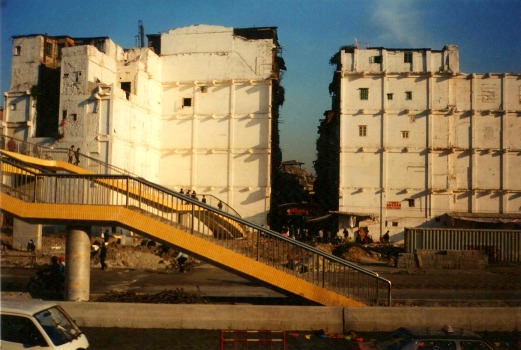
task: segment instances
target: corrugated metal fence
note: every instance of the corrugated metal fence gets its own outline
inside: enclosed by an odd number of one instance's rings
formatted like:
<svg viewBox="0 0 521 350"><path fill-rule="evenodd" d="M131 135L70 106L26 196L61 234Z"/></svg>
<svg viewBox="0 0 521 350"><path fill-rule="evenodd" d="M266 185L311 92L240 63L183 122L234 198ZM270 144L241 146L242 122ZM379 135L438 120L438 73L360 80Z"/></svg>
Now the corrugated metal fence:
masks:
<svg viewBox="0 0 521 350"><path fill-rule="evenodd" d="M441 250L481 250L486 252L489 257L489 262L521 262L521 231L509 230L490 230L468 229L446 229L424 228L405 228L405 248L407 253L414 253L418 249Z"/></svg>

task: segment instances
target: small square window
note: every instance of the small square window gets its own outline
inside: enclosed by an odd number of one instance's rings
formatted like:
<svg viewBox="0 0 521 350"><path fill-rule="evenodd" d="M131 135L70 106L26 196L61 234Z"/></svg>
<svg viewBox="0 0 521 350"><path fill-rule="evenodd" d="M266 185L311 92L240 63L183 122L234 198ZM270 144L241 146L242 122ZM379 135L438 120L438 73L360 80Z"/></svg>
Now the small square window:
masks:
<svg viewBox="0 0 521 350"><path fill-rule="evenodd" d="M406 91L405 94L405 99L408 100L412 100L412 91Z"/></svg>
<svg viewBox="0 0 521 350"><path fill-rule="evenodd" d="M398 222L392 222L392 226L394 227L398 227Z"/></svg>
<svg viewBox="0 0 521 350"><path fill-rule="evenodd" d="M404 52L404 63L412 63L412 52Z"/></svg>
<svg viewBox="0 0 521 350"><path fill-rule="evenodd" d="M201 93L206 93L207 91L207 87L205 86L201 86L200 89Z"/></svg>
<svg viewBox="0 0 521 350"><path fill-rule="evenodd" d="M191 107L192 105L192 98L183 98L183 103L182 107Z"/></svg>
<svg viewBox="0 0 521 350"><path fill-rule="evenodd" d="M415 207L415 199L407 199L408 203L408 206L411 207Z"/></svg>
<svg viewBox="0 0 521 350"><path fill-rule="evenodd" d="M359 136L363 137L367 136L367 126L365 125L360 125L358 126L359 128Z"/></svg>
<svg viewBox="0 0 521 350"><path fill-rule="evenodd" d="M409 138L409 131L401 131L402 138Z"/></svg>
<svg viewBox="0 0 521 350"><path fill-rule="evenodd" d="M360 90L360 99L363 100L368 100L369 94L369 89L367 88L362 88L358 89Z"/></svg>
<svg viewBox="0 0 521 350"><path fill-rule="evenodd" d="M382 56L373 56L369 58L369 62L372 63L382 63Z"/></svg>
<svg viewBox="0 0 521 350"><path fill-rule="evenodd" d="M70 115L73 121L77 121L77 114L73 113L75 114L72 114Z"/></svg>
<svg viewBox="0 0 521 350"><path fill-rule="evenodd" d="M388 93L387 96L387 100L393 100L393 94L392 93Z"/></svg>
<svg viewBox="0 0 521 350"><path fill-rule="evenodd" d="M21 46L15 46L13 49L13 54L14 56L18 56L21 55Z"/></svg>

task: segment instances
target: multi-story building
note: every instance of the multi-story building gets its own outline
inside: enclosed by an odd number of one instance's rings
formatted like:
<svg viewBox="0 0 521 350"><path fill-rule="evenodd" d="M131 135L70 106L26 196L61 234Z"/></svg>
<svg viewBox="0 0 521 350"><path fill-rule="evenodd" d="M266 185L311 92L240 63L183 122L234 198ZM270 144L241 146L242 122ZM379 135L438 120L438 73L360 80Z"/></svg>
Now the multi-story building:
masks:
<svg viewBox="0 0 521 350"><path fill-rule="evenodd" d="M281 160L278 135L278 110L283 101L280 70L285 69L275 27L237 29L219 26L195 25L148 36L148 45L125 50L107 37L73 38L65 36L31 35L13 37L12 76L10 90L5 95L4 134L29 141L67 148L73 145L81 148L81 153L107 162L174 190L195 191L199 195L213 195L239 212L242 217L264 225L270 206L272 169L279 169Z"/></svg>
<svg viewBox="0 0 521 350"><path fill-rule="evenodd" d="M503 73L468 74L460 72L458 51L456 45L447 45L440 51L428 49L399 49L344 47L331 60L337 67L330 89L332 94L333 108L328 118L322 121L322 129L327 128L329 136L335 138L323 153L338 152L338 163L331 164L318 161L317 180L337 173L338 185L337 206L331 205L329 210L340 215L339 227L365 226L376 240L388 231L393 241L401 241L405 227L437 227L452 226L455 219L505 219L521 217L521 179L518 175L521 161L521 74Z"/></svg>

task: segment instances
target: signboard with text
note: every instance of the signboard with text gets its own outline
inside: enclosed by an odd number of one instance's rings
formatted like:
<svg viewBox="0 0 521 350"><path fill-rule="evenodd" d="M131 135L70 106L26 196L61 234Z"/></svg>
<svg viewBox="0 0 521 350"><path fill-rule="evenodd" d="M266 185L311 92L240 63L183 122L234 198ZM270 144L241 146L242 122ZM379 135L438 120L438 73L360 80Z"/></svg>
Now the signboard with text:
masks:
<svg viewBox="0 0 521 350"><path fill-rule="evenodd" d="M387 209L401 209L401 202L399 201L388 201L387 204Z"/></svg>

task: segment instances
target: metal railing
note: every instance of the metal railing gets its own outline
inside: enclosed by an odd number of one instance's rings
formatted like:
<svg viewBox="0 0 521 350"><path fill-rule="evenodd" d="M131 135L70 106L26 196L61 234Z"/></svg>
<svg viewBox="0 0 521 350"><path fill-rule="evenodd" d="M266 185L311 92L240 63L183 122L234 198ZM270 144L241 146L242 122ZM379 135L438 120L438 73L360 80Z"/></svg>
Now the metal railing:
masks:
<svg viewBox="0 0 521 350"><path fill-rule="evenodd" d="M287 237L222 211L217 208L173 191L168 190L142 179L121 175L96 175L46 174L33 172L5 159L1 159L2 173L2 191L28 202L43 203L121 206L138 212L210 241L223 247L307 281L336 293L369 305L391 305L391 286L390 282L371 271L303 243Z"/></svg>
<svg viewBox="0 0 521 350"><path fill-rule="evenodd" d="M68 162L68 148L43 146L15 138L5 135L0 135L0 149L1 149L41 159ZM112 175L126 175L139 178L139 176L126 170L102 161L93 157L80 153L80 166L97 174ZM221 206L221 210L236 216L241 217L239 213L232 207L217 197L209 194L205 194L205 200L207 204L217 207ZM199 199L202 200L201 194Z"/></svg>

